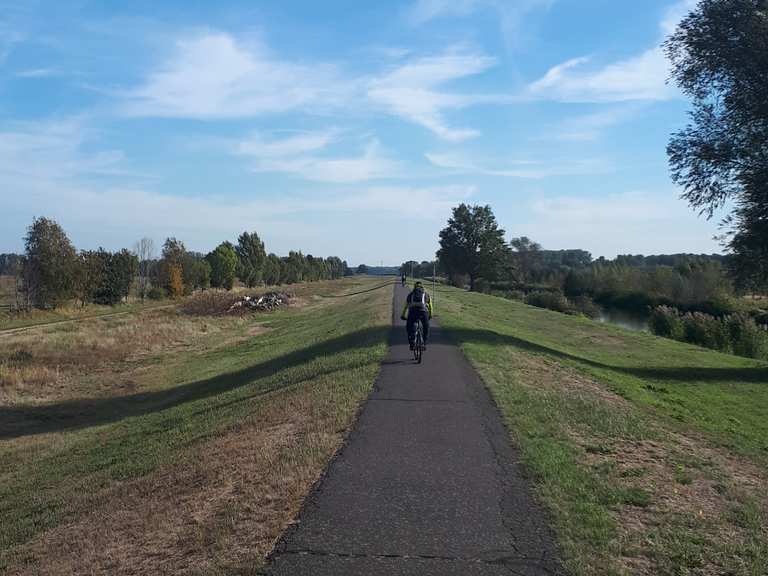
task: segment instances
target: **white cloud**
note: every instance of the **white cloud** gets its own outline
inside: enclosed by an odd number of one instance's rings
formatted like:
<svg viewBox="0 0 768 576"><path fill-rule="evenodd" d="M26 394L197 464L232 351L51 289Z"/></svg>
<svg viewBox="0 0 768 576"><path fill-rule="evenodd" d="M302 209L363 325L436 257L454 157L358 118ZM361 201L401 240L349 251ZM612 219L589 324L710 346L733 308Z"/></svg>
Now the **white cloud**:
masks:
<svg viewBox="0 0 768 576"><path fill-rule="evenodd" d="M529 95L535 98L542 98L568 102L613 102L639 100L665 100L671 98L676 92L666 81L669 75L669 64L661 48L656 47L646 51L639 55L604 67L597 70L585 70L584 65L590 60L585 57L574 59L552 68L540 79L531 84L528 89Z"/></svg>
<svg viewBox="0 0 768 576"><path fill-rule="evenodd" d="M159 241L171 234L186 240L191 249L207 251L224 239L231 238L244 229L257 229L267 240L269 249L283 254L290 249L312 250L316 254L339 253L364 260L375 244L374 240L345 245L350 213L356 214L351 227L359 235L372 225L391 227L392 223L412 219L436 223L445 219L451 206L469 197L475 190L470 186L424 187L404 186L373 186L308 193L299 192L282 196L258 194L243 198L212 196L177 196L125 183L135 179L121 170L121 156L118 152L86 153L95 144L83 119L69 119L61 121L18 125L0 132L0 212L11 219L0 228L0 243L8 249L19 249L25 226L33 217L43 214L61 222L79 248L94 248L100 245L113 249L131 245L139 237L147 235ZM308 154L323 150L332 135L320 133L299 133L277 141L252 139L244 151L269 153L275 160L293 153ZM337 159L329 164L347 175L351 169ZM408 232L394 240L406 253ZM403 211L403 205L417 200L420 209ZM112 177L99 179L99 185L92 183L92 175Z"/></svg>
<svg viewBox="0 0 768 576"><path fill-rule="evenodd" d="M123 156L119 151L113 150L101 151L87 154L82 151L84 143L93 136L83 118L67 118L56 120L33 122L18 122L0 132L0 173L5 178L62 179L90 175L106 175L118 173Z"/></svg>
<svg viewBox="0 0 768 576"><path fill-rule="evenodd" d="M519 233L526 233L549 248L583 248L597 255L609 257L624 253L713 252L720 252L720 246L711 238L717 231L716 224L697 217L684 201L678 199L678 191L670 189L665 192L654 192L640 191L596 197L556 197L535 201L532 206L532 217L520 225Z"/></svg>
<svg viewBox="0 0 768 576"><path fill-rule="evenodd" d="M634 116L638 110L637 106L631 104L615 106L593 113L575 116L566 120L559 125L555 126L550 130L546 130L535 140L551 140L569 142L587 142L597 140L603 131Z"/></svg>
<svg viewBox="0 0 768 576"><path fill-rule="evenodd" d="M496 63L495 59L484 55L454 49L440 56L420 58L411 61L394 69L388 73L373 79L368 83L367 94L372 103L388 112L425 127L443 139L454 142L458 142L477 136L479 132L470 128L454 128L449 126L444 117L445 110L456 110L480 103L503 100L503 98L492 95L464 94L440 91L439 87L453 81L482 73Z"/></svg>
<svg viewBox="0 0 768 576"><path fill-rule="evenodd" d="M455 17L465 17L481 9L494 10L496 14L506 41L509 46L515 46L520 44L521 36L525 35L526 31L522 25L523 20L527 15L535 10L549 8L556 0L417 0L406 9L406 20L412 25L421 25L436 18Z"/></svg>
<svg viewBox="0 0 768 576"><path fill-rule="evenodd" d="M317 154L323 150L336 139L337 133L333 131L303 133L280 139L265 140L261 135L256 134L236 147L236 154L252 158L251 169L255 172L280 172L315 181L338 183L349 183L396 176L399 170L398 164L383 154L379 143L375 139L368 142L360 155L339 157L321 156Z"/></svg>
<svg viewBox="0 0 768 576"><path fill-rule="evenodd" d="M207 32L177 42L173 56L152 73L141 86L122 94L122 111L127 115L177 117L207 119L251 117L294 111L313 112L343 111L347 114L350 109L382 111L421 125L448 141L461 141L478 135L475 129L450 127L444 117L446 111L460 109L480 103L510 101L508 96L454 93L439 89L445 84L482 73L497 62L493 58L461 48L453 48L438 56L409 59L380 75L343 77L337 67L326 64L300 64L277 59L261 44L245 45L228 34ZM402 59L409 53L397 48L397 58Z"/></svg>
<svg viewBox="0 0 768 576"><path fill-rule="evenodd" d="M419 25L438 17L451 16L465 16L471 14L477 7L483 3L483 0L416 0L406 11L406 16L409 22L414 25Z"/></svg>
<svg viewBox="0 0 768 576"><path fill-rule="evenodd" d="M503 166L493 166L465 155L454 153L426 153L425 156L429 162L436 166L457 174L474 174L525 179L541 179L554 176L603 174L611 171L611 167L607 161L597 158L560 160L556 159L550 159L545 162L534 160L509 160L497 162Z"/></svg>
<svg viewBox="0 0 768 576"><path fill-rule="evenodd" d="M38 68L34 69L29 69L20 71L15 74L17 77L24 78L43 78L57 76L61 75L61 72L58 70L50 68Z"/></svg>
<svg viewBox="0 0 768 576"><path fill-rule="evenodd" d="M543 77L529 85L527 91L529 97L569 102L614 102L638 100L666 100L674 97L678 93L675 88L667 83L670 73L670 66L661 47L657 45L629 58L597 68L588 68L591 58L587 57L574 58L549 69ZM668 9L659 25L661 34L659 42L675 29L680 20L696 5L697 0L682 0Z"/></svg>
<svg viewBox="0 0 768 576"><path fill-rule="evenodd" d="M246 117L306 108L319 109L329 106L336 106L347 100L351 82L342 79L334 66L323 64L304 64L281 61L270 54L264 46L258 43L246 46L227 34L209 32L178 41L173 56L148 77L144 85L125 94L124 112L130 115L151 116L186 117L207 119Z"/></svg>

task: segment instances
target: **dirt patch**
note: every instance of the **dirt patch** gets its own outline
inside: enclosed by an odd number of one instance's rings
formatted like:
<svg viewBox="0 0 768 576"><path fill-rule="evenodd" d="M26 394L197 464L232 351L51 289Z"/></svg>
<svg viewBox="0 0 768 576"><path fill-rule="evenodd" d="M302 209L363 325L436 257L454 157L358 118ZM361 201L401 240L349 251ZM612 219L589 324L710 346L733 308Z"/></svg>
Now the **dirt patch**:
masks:
<svg viewBox="0 0 768 576"><path fill-rule="evenodd" d="M17 552L18 563L8 571L9 576L44 574L55 576L75 574L108 575L179 574L206 574L217 571L255 570L299 508L303 497L317 478L324 464L341 442L341 435L329 422L317 423L317 411L302 397L295 395L250 418L248 423L209 442L189 455L183 464L167 467L149 477L123 484L99 495L100 505L77 522L51 530Z"/></svg>
<svg viewBox="0 0 768 576"><path fill-rule="evenodd" d="M271 327L263 325L257 325L250 327L247 331L247 335L251 337L258 336L271 331L272 329Z"/></svg>
<svg viewBox="0 0 768 576"><path fill-rule="evenodd" d="M599 399L614 408L624 410L628 410L632 407L626 400L592 379L583 376L565 367L561 364L547 357L533 354L528 354L517 352L513 352L520 375L519 384L536 388L544 387L561 389L565 388L572 391L588 394Z"/></svg>

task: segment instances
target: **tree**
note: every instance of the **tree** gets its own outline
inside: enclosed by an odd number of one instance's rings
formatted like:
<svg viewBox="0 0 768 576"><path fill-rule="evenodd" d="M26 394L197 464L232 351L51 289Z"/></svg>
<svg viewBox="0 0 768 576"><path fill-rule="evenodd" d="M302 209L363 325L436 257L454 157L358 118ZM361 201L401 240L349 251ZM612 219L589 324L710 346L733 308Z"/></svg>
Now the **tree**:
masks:
<svg viewBox="0 0 768 576"><path fill-rule="evenodd" d="M74 283L74 293L76 298L80 300L82 307L89 303L94 302L96 294L103 281L106 270L107 258L108 254L102 249L95 251L81 251L78 255L75 268Z"/></svg>
<svg viewBox="0 0 768 576"><path fill-rule="evenodd" d="M264 244L260 239L256 232L251 233L243 232L238 239L238 243L235 249L239 261L238 276L248 287L253 287L261 283L263 279L263 272L266 255Z"/></svg>
<svg viewBox="0 0 768 576"><path fill-rule="evenodd" d="M493 280L507 257L509 251L504 240L504 230L499 228L490 206L470 206L462 204L455 208L446 228L440 232L440 247L438 257L442 267L449 275L468 275L470 284L470 290L474 290L476 280L481 277L487 280Z"/></svg>
<svg viewBox="0 0 768 576"><path fill-rule="evenodd" d="M56 307L73 296L76 265L76 251L61 226L54 221L46 218L35 218L25 238L26 257L25 262L24 281L28 300L39 308Z"/></svg>
<svg viewBox="0 0 768 576"><path fill-rule="evenodd" d="M356 274L360 274L363 275L368 274L369 270L368 266L364 264L360 264L357 268L356 270Z"/></svg>
<svg viewBox="0 0 768 576"><path fill-rule="evenodd" d="M168 296L174 299L181 298L184 294L184 290L183 273L181 265L177 264L170 264L168 267L168 281L167 290Z"/></svg>
<svg viewBox="0 0 768 576"><path fill-rule="evenodd" d="M102 250L99 251L104 254L105 268L101 283L94 296L94 301L99 304L114 305L127 298L139 265L138 257L125 248L119 252L111 254Z"/></svg>
<svg viewBox="0 0 768 576"><path fill-rule="evenodd" d="M531 240L527 236L511 239L510 245L514 252L514 262L521 280L525 283L530 282L531 273L541 250L541 245Z"/></svg>
<svg viewBox="0 0 768 576"><path fill-rule="evenodd" d="M223 242L213 251L208 254L206 258L211 270L210 275L210 282L213 287L222 288L229 290L233 287L238 265L238 258L233 245L229 242Z"/></svg>
<svg viewBox="0 0 768 576"><path fill-rule="evenodd" d="M263 279L266 284L274 286L281 284L281 262L279 257L274 254L270 253L266 259L265 262L263 274Z"/></svg>
<svg viewBox="0 0 768 576"><path fill-rule="evenodd" d="M734 256L731 262L737 285L742 288L768 285L768 99L765 91L768 84L768 0L704 0L682 21L664 46L672 65L672 78L693 101L690 125L672 136L667 149L673 180L684 187L683 197L694 207L711 218L716 210L731 202L733 209L723 223L726 233L723 241Z"/></svg>
<svg viewBox="0 0 768 576"><path fill-rule="evenodd" d="M145 299L149 287L153 261L154 257L154 242L151 238L143 237L134 245L134 251L139 261L137 290L138 294L142 301Z"/></svg>
<svg viewBox="0 0 768 576"><path fill-rule="evenodd" d="M157 283L164 288L171 297L180 297L184 292L184 271L183 266L187 251L184 243L174 237L171 237L166 239L163 245L161 259L158 266L157 275ZM181 293L176 294L177 285L176 284L175 271L176 267L181 276Z"/></svg>
<svg viewBox="0 0 768 576"><path fill-rule="evenodd" d="M190 270L189 276L191 289L197 289L204 290L210 287L211 283L211 267L208 261L204 258L196 258L189 264Z"/></svg>

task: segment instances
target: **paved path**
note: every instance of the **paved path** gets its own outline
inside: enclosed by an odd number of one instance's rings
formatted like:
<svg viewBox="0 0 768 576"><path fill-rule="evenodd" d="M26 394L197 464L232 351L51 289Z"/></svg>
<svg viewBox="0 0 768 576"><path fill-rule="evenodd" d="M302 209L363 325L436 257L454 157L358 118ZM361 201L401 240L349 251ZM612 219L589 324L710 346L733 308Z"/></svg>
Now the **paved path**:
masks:
<svg viewBox="0 0 768 576"><path fill-rule="evenodd" d="M522 477L515 450L510 447L505 429L480 380L456 346L447 342L436 325L422 366L413 364L400 320L393 318L398 326L375 388L346 444L315 491L307 499L297 524L280 540L266 574L328 576L357 575L479 576L560 574L551 537L540 508L531 499L528 482ZM406 290L397 285L393 304L399 315Z"/></svg>

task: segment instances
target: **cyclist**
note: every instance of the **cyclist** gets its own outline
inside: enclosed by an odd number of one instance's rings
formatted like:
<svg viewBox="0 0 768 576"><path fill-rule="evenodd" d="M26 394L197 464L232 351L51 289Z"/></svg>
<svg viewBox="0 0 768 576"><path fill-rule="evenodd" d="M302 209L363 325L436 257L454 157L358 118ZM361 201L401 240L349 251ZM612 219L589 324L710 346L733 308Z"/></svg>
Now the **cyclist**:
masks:
<svg viewBox="0 0 768 576"><path fill-rule="evenodd" d="M410 348L413 351L416 331L416 322L421 322L423 330L423 338L425 346L428 339L429 331L429 322L432 316L432 303L430 297L424 289L422 283L418 281L414 284L414 288L408 295L401 316L401 320L407 320L407 331Z"/></svg>
<svg viewBox="0 0 768 576"><path fill-rule="evenodd" d="M401 285L404 287L406 284L406 275L404 274L402 274L401 279Z"/></svg>

